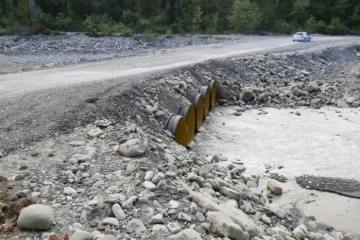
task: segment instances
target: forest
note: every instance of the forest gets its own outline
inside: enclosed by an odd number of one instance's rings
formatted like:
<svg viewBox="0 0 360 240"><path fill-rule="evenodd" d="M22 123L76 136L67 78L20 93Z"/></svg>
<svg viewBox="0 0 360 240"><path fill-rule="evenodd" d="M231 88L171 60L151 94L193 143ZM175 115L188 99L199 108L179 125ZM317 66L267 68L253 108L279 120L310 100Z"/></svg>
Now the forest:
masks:
<svg viewBox="0 0 360 240"><path fill-rule="evenodd" d="M0 0L0 35L9 34L54 34L66 31L77 32L85 32L95 35L105 35L118 34L122 36L128 36L139 33L148 35L161 34L196 33L211 34L247 33L254 34L279 33L290 33L301 30L316 33L339 35L349 34L360 35L360 0L354 0Z"/></svg>

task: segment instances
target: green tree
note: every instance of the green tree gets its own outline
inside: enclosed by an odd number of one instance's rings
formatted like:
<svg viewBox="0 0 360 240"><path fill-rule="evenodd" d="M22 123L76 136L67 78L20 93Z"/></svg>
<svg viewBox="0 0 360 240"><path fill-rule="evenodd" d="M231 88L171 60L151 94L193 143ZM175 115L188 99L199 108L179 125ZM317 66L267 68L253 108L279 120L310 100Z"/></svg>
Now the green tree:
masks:
<svg viewBox="0 0 360 240"><path fill-rule="evenodd" d="M309 18L309 14L310 0L296 0L294 3L292 10L289 15L290 15L293 20L296 23L301 25L303 23Z"/></svg>
<svg viewBox="0 0 360 240"><path fill-rule="evenodd" d="M319 21L313 16L312 16L306 20L305 25L306 30L312 33L325 33L326 31L326 23L324 21L320 20Z"/></svg>
<svg viewBox="0 0 360 240"><path fill-rule="evenodd" d="M205 32L209 34L217 33L218 24L219 20L219 14L220 13L216 12L210 15L206 16L205 20L206 26Z"/></svg>
<svg viewBox="0 0 360 240"><path fill-rule="evenodd" d="M200 32L200 28L202 20L202 15L203 13L201 9L200 5L197 5L194 10L192 21L192 27L195 32Z"/></svg>
<svg viewBox="0 0 360 240"><path fill-rule="evenodd" d="M352 12L350 11L353 9L349 1L350 0L336 0L335 4L333 8L333 15L338 17L344 21L347 21L348 17L349 16L350 16Z"/></svg>
<svg viewBox="0 0 360 240"><path fill-rule="evenodd" d="M341 21L339 17L333 17L329 25L328 26L328 33L334 35L338 35L347 34L348 32L348 30L345 24L342 22Z"/></svg>
<svg viewBox="0 0 360 240"><path fill-rule="evenodd" d="M260 18L260 14L257 5L249 0L234 0L233 4L229 18L229 21L231 25L236 32L249 32L254 30L257 26L259 22Z"/></svg>
<svg viewBox="0 0 360 240"><path fill-rule="evenodd" d="M16 18L17 22L21 25L25 25L29 26L31 21L30 15L30 11L29 4L28 0L19 0L17 1L16 10Z"/></svg>

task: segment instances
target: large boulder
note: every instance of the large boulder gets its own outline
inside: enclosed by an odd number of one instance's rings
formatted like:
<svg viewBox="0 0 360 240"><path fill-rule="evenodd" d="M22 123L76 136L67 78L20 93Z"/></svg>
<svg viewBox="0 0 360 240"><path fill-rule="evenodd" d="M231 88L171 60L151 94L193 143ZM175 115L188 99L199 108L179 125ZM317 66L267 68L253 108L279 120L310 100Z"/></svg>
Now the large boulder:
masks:
<svg viewBox="0 0 360 240"><path fill-rule="evenodd" d="M313 92L318 91L320 88L317 82L311 82L305 86L304 90L310 93Z"/></svg>
<svg viewBox="0 0 360 240"><path fill-rule="evenodd" d="M225 236L231 238L229 239L238 240L249 240L250 238L249 234L243 231L243 229L231 219L228 215L221 212L211 212L211 211L207 213L207 220L217 231L221 233Z"/></svg>
<svg viewBox="0 0 360 240"><path fill-rule="evenodd" d="M53 209L49 206L40 204L35 204L27 207L22 210L17 221L17 225L22 229L41 230L47 230L51 228L51 227L54 223L54 213Z"/></svg>
<svg viewBox="0 0 360 240"><path fill-rule="evenodd" d="M152 232L152 236L156 239L166 239L166 237L169 233L169 232L166 226L161 224L155 224L154 226L153 224Z"/></svg>
<svg viewBox="0 0 360 240"><path fill-rule="evenodd" d="M141 237L145 235L147 231L147 230L144 224L141 220L137 219L132 219L132 220L128 222L126 229L128 233L134 235L136 237Z"/></svg>
<svg viewBox="0 0 360 240"><path fill-rule="evenodd" d="M239 98L240 98L241 101L248 102L254 100L256 96L253 92L254 91L247 90L243 90L240 94Z"/></svg>
<svg viewBox="0 0 360 240"><path fill-rule="evenodd" d="M292 94L298 97L304 96L308 96L310 94L306 91L304 91L296 87L296 88L293 89Z"/></svg>
<svg viewBox="0 0 360 240"><path fill-rule="evenodd" d="M239 209L235 207L232 207L228 205L220 205L216 203L216 200L211 197L205 195L197 192L192 191L189 193L190 197L193 202L197 203L200 207L208 209L210 211L219 212L224 215L227 215L232 221L238 225L246 232L252 237L256 236L259 232L260 234L260 229L256 226L252 219L247 216L244 212Z"/></svg>
<svg viewBox="0 0 360 240"><path fill-rule="evenodd" d="M135 138L136 139L131 139L120 145L119 152L121 155L129 157L135 157L140 156L144 154L147 148L147 139L143 139Z"/></svg>

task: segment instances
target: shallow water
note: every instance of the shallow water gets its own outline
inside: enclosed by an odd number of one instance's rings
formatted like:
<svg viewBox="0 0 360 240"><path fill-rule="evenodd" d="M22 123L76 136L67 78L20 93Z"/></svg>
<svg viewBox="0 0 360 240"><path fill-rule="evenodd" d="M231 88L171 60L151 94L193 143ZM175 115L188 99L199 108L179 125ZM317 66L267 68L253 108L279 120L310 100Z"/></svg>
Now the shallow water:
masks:
<svg viewBox="0 0 360 240"><path fill-rule="evenodd" d="M306 108L292 109L283 109L267 108L256 110L248 110L240 116L233 116L234 107L217 107L203 125L204 130L196 135L195 140L199 143L197 151L201 154L205 154L210 158L216 154L226 155L229 161L237 159L242 161L247 169L246 174L257 174L265 177L265 171L268 167L272 173L277 173L288 178L289 182L284 185L284 194L274 202L280 205L285 205L295 202L302 208L306 215L314 215L317 221L333 226L336 230L359 233L358 224L360 220L360 199L349 198L334 194L308 190L298 187L294 181L294 177L306 174L327 177L353 178L360 181L360 109L349 109L326 107L318 110Z"/></svg>

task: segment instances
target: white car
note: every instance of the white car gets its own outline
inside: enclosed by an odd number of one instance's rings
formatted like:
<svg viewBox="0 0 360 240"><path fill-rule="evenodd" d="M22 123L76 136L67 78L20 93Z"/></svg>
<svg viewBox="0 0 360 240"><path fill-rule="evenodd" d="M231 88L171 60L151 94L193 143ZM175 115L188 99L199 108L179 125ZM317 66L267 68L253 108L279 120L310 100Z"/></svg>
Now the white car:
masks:
<svg viewBox="0 0 360 240"><path fill-rule="evenodd" d="M309 42L311 41L311 37L310 34L309 34L306 32L298 32L294 34L293 38L293 42L298 41L305 42Z"/></svg>

